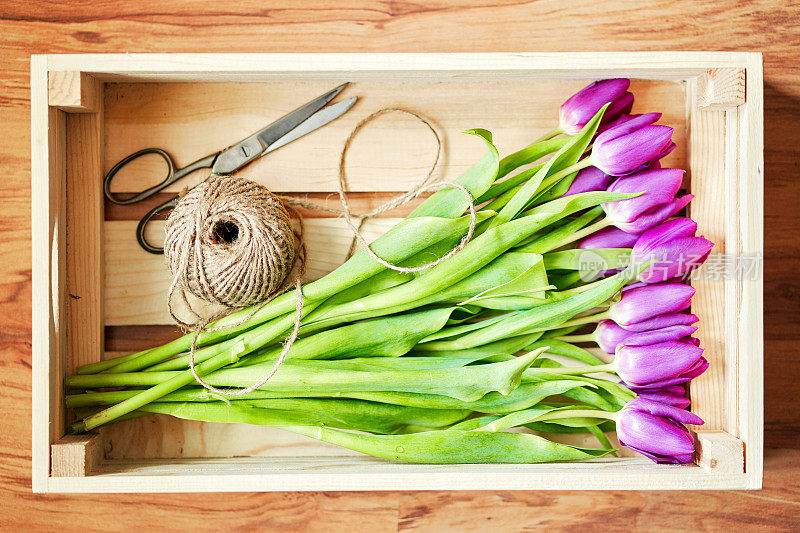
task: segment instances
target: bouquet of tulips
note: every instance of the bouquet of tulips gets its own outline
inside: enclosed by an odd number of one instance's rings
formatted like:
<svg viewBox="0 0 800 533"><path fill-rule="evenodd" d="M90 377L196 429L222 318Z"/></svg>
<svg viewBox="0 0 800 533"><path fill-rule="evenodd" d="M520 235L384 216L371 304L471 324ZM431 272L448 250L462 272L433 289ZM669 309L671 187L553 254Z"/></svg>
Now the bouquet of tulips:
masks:
<svg viewBox="0 0 800 533"><path fill-rule="evenodd" d="M257 390L228 400L198 385L189 367L191 334L149 350L80 367L75 376L68 376L66 404L76 413L75 432L151 413L212 422L234 422L274 426L378 457L420 463L523 463L588 459L616 453L606 432L616 431L620 443L664 464L691 461L695 441L684 424L703 424L688 408L685 385L709 366L693 336L698 318L686 312L695 291L681 280L705 260L714 244L696 234L696 224L688 218L674 218L693 198L678 195L684 171L660 167L659 160L673 149L671 127L656 124L661 114L628 115L634 102L627 79L593 82L562 104L558 128L521 150L501 159L488 130L469 130L486 145L486 154L456 181L469 192L477 209L474 235L462 250L428 270L409 273L387 269L362 250L328 275L304 285L300 336L273 377ZM295 292L287 292L255 310L243 310L224 318L196 338L196 373L213 386L243 388L258 382L272 368L295 321ZM445 189L429 197L405 219L369 246L381 258L404 267L417 267L449 253L469 230L468 201L461 190ZM559 433L587 433L597 438L597 448L579 447L556 442Z"/></svg>

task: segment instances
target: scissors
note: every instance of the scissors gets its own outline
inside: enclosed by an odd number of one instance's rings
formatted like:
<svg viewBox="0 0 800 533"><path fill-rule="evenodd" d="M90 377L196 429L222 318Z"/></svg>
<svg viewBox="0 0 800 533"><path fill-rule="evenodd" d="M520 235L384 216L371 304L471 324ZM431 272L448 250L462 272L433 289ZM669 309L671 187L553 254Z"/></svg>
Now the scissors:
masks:
<svg viewBox="0 0 800 533"><path fill-rule="evenodd" d="M165 150L158 148L147 148L136 152L119 161L105 176L103 186L105 197L111 202L121 205L130 205L144 200L156 194L171 184L200 169L211 168L211 173L206 179L216 176L231 174L256 159L325 125L348 111L356 101L358 97L353 97L328 105L348 84L344 83L298 108L232 146L206 156L182 168L178 168L171 156ZM118 171L133 160L148 154L156 154L167 162L168 174L163 181L129 198L122 199L111 192L111 184ZM148 242L145 235L145 229L153 217L176 206L180 196L176 196L157 206L143 216L137 226L136 234L139 244L148 252L155 254L163 254L163 249Z"/></svg>

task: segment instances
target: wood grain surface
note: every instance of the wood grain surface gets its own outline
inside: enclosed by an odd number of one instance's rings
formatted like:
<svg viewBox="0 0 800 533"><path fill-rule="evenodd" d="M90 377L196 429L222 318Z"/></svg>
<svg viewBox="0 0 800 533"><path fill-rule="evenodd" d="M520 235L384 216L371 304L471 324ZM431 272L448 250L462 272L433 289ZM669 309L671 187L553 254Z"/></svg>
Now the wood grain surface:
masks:
<svg viewBox="0 0 800 533"><path fill-rule="evenodd" d="M172 529L326 531L471 531L552 529L593 530L718 530L729 529L797 531L800 526L800 453L797 436L800 431L798 333L800 329L800 286L795 273L800 255L800 188L797 183L800 165L800 31L800 4L795 1L640 1L544 0L536 2L443 0L418 2L301 0L290 3L267 0L180 2L171 0L128 2L57 2L5 0L0 8L0 124L4 125L0 154L5 171L0 187L3 210L0 214L0 413L0 506L0 529L9 530L115 531L136 528L150 530ZM705 493L544 492L303 493L141 496L43 496L30 493L30 123L29 55L35 53L170 52L349 52L662 50L743 50L764 52L766 196L765 287L766 471L763 491ZM520 99L537 97L520 93Z"/></svg>

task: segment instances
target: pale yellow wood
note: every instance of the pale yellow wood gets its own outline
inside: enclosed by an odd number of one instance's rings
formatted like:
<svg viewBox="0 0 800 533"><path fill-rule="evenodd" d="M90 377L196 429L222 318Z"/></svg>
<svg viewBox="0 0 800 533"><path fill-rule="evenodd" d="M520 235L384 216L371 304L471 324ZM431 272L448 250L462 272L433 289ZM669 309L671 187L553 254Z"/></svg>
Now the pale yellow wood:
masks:
<svg viewBox="0 0 800 533"><path fill-rule="evenodd" d="M697 464L701 467L712 472L736 474L744 473L744 442L724 431L712 430L698 430L697 435Z"/></svg>
<svg viewBox="0 0 800 533"><path fill-rule="evenodd" d="M136 221L110 221L105 223L105 308L104 325L174 324L166 308L166 297L171 281L169 272L161 256L150 254L141 249L135 238ZM306 280L318 279L343 263L353 235L342 218L305 219L305 241L308 252ZM361 233L371 242L400 220L392 218L369 219ZM159 221L152 223L153 241L163 234L164 222ZM202 310L212 310L190 294L192 306ZM174 303L178 313L184 307L177 297Z"/></svg>
<svg viewBox="0 0 800 533"><path fill-rule="evenodd" d="M413 76L443 79L554 78L601 78L609 76L668 79L679 81L700 75L712 68L741 68L745 63L749 54L737 52L671 52L582 52L552 53L521 52L507 53L350 53L198 54L68 54L46 56L49 70L78 70L95 73L104 80L134 79L140 81L170 80L207 81L262 81L283 78L316 79L346 76L353 79L375 79Z"/></svg>
<svg viewBox="0 0 800 533"><path fill-rule="evenodd" d="M726 343L726 359L729 365L726 372L724 402L726 409L726 430L736 437L741 437L739 422L740 407L738 394L740 370L739 365L740 355L738 342L732 342L739 337L739 325L731 316L739 316L741 309L742 285L740 280L728 274L725 279L725 307L726 311L725 338L732 341ZM733 108L725 112L725 183L724 194L726 206L725 228L727 257L739 257L741 253L740 218L745 215L739 211L739 137L740 133L739 122L740 108Z"/></svg>
<svg viewBox="0 0 800 533"><path fill-rule="evenodd" d="M702 110L724 110L736 107L745 102L745 70L741 68L723 68L719 69L712 69L697 78L696 107Z"/></svg>
<svg viewBox="0 0 800 533"><path fill-rule="evenodd" d="M396 463L364 456L302 457L291 459L283 457L147 461L121 461L105 462L95 475L83 478L50 478L49 488L55 492L180 492L346 490L571 490L578 489L623 490L741 489L745 487L745 475L709 471L695 465L673 466L657 465L644 458L595 460L582 463L529 465L420 465Z"/></svg>
<svg viewBox="0 0 800 533"><path fill-rule="evenodd" d="M248 165L237 174L252 179L278 192L297 191L333 192L337 190L337 171L344 141L359 121L382 107L398 107L418 112L436 124L445 146L436 176L451 182L482 157L485 150L482 140L459 131L477 127L491 130L500 153L507 154L520 149L557 125L557 110L563 99L587 84L589 80L507 80L443 82L412 78L401 80L366 80L351 84L339 97L359 96L359 100L351 110L328 125ZM164 147L181 166L232 144L348 78L335 78L321 81L279 81L267 83L245 83L109 84L106 91L105 108L106 149L104 167L106 171L127 155L147 147ZM435 157L435 138L421 122L404 114L394 113L380 116L362 129L352 142L347 159L347 185L349 191L405 191L425 177ZM633 80L631 89L636 95L635 112L657 109L664 114L661 122L674 126L677 149L663 163L681 168L685 166L685 119L683 86L677 83ZM137 192L162 180L167 168L159 156L147 156L127 167L116 176L112 188L118 192ZM204 179L209 173L201 171L166 188L175 193Z"/></svg>
<svg viewBox="0 0 800 533"><path fill-rule="evenodd" d="M102 149L103 145L102 114L102 110L97 113L67 114L65 147L67 151L65 196L67 204L66 217L66 301L68 348L70 354L69 365L65 370L71 374L77 366L101 360L103 350L103 274L104 270L103 247L104 241L103 236ZM95 99L101 99L102 84L98 84Z"/></svg>
<svg viewBox="0 0 800 533"><path fill-rule="evenodd" d="M67 435L61 438L55 443L51 445L51 454L52 458L51 475L55 477L82 477L90 474L93 469L101 462L103 457L102 440L98 434L84 434L80 435Z"/></svg>
<svg viewBox="0 0 800 533"><path fill-rule="evenodd" d="M95 113L102 107L102 83L94 77L84 72L77 70L71 71L49 71L48 76L48 101L50 106L73 113Z"/></svg>
<svg viewBox="0 0 800 533"><path fill-rule="evenodd" d="M740 412L739 425L740 436L745 441L747 486L751 489L761 488L763 476L764 392L763 345L764 341L763 320L764 193L763 94L763 67L761 54L748 54L747 59L747 102L740 108L739 119L739 225L741 237L740 250L741 256L755 259L758 268L754 274L742 278L741 308L735 317L738 323L739 361L739 377L738 388Z"/></svg>
<svg viewBox="0 0 800 533"><path fill-rule="evenodd" d="M49 472L50 444L56 439L54 422L57 400L55 386L57 371L55 367L57 348L56 321L57 302L53 297L53 240L58 212L56 190L53 182L59 174L56 158L56 129L54 124L57 111L48 108L47 61L46 56L32 56L31 61L31 191L32 199L31 212L32 268L31 278L32 296L32 442L32 489L37 492L46 491Z"/></svg>
<svg viewBox="0 0 800 533"><path fill-rule="evenodd" d="M726 210L731 209L722 197L725 190L725 115L723 111L707 111L690 108L689 165L692 192L695 196L689 208L691 218L697 222L699 233L715 243L711 256L701 268L693 273L691 283L696 290L692 303L692 312L699 317L697 337L710 366L706 372L691 382L692 410L705 421L704 428L727 430L725 417L727 406L720 400L724 397L726 376L733 361L728 359L726 329L725 296L726 272ZM689 86L690 93L697 91L696 81L690 81ZM694 101L689 94L687 100L690 104Z"/></svg>
<svg viewBox="0 0 800 533"><path fill-rule="evenodd" d="M242 424L207 423L180 419L163 415L151 415L101 429L106 459L111 460L129 460L177 458L260 457L283 457L287 458L357 456L361 454L275 428Z"/></svg>

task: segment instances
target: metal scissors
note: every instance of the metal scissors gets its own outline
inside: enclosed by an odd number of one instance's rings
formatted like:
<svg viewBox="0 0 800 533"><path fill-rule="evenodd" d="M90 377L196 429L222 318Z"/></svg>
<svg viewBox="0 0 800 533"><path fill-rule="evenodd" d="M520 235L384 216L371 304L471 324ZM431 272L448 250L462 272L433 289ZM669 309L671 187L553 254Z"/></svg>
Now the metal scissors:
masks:
<svg viewBox="0 0 800 533"><path fill-rule="evenodd" d="M182 168L178 168L171 156L165 150L158 148L147 148L136 152L119 161L105 176L103 186L105 197L111 202L121 205L130 205L151 197L171 184L200 169L211 168L211 173L206 180L214 176L231 174L256 159L334 120L349 110L358 98L353 97L328 105L348 84L345 83L305 104L230 147L206 156ZM122 199L111 192L111 184L118 171L133 160L148 154L156 154L165 160L169 172L163 181L129 198ZM146 240L145 229L154 216L175 207L180 196L176 196L154 208L142 217L137 227L136 234L139 244L147 251L154 254L163 254L163 248L153 245Z"/></svg>

